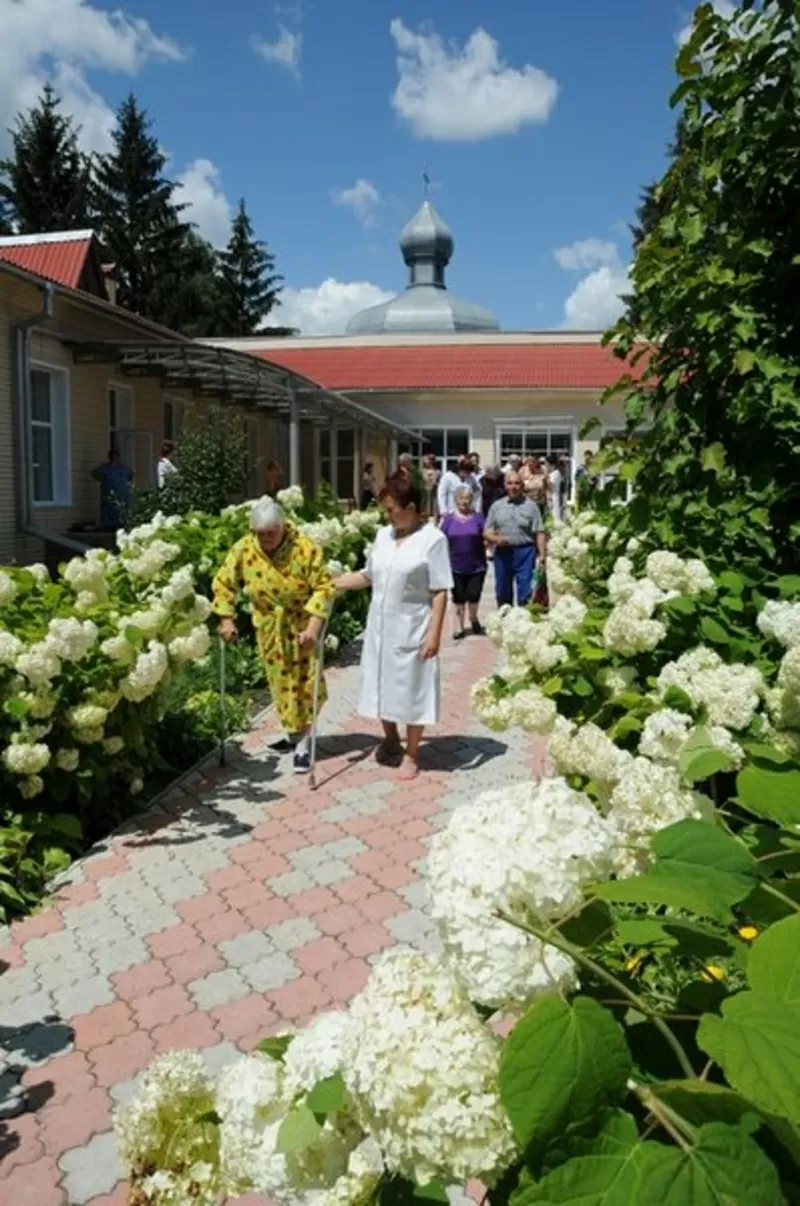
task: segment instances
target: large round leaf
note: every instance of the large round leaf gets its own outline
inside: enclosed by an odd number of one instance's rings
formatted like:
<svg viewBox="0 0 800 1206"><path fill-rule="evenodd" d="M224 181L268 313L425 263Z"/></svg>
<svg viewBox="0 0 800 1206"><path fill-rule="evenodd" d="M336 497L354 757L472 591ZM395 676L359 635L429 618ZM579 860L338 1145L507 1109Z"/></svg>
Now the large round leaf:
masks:
<svg viewBox="0 0 800 1206"><path fill-rule="evenodd" d="M744 768L737 777L737 792L739 800L746 809L755 815L772 820L781 825L791 827L800 823L800 770L790 767L781 769L752 765Z"/></svg>
<svg viewBox="0 0 800 1206"><path fill-rule="evenodd" d="M644 1144L639 1168L640 1192L636 1206L785 1206L785 1199L780 1187L777 1171L758 1145L741 1129L718 1123L712 1123L699 1128L695 1145L680 1148L649 1142Z"/></svg>
<svg viewBox="0 0 800 1206"><path fill-rule="evenodd" d="M722 1069L729 1083L745 1097L764 1110L800 1125L800 1006L782 1002L761 992L750 991L738 994L723 1003L721 1016L703 1014L697 1033L697 1043Z"/></svg>
<svg viewBox="0 0 800 1206"><path fill-rule="evenodd" d="M754 990L765 993L779 1000L793 1004L800 1004L800 914L794 913L772 926L758 938L751 950L748 962L748 981Z"/></svg>
<svg viewBox="0 0 800 1206"><path fill-rule="evenodd" d="M569 1126L575 1127L593 1118L605 1107L619 1103L625 1097L627 1081L632 1069L631 1057L621 1029L609 1011L591 998L577 997L570 1003L558 997L547 997L535 1004L520 1021L504 1045L500 1065L501 1095L517 1138L523 1147L533 1144L539 1151Z"/></svg>

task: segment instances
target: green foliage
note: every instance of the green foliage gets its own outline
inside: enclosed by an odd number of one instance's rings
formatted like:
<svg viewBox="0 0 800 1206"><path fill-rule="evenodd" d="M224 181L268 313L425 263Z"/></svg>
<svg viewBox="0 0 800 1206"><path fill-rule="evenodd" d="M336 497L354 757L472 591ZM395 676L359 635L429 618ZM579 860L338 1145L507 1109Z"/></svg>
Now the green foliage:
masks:
<svg viewBox="0 0 800 1206"><path fill-rule="evenodd" d="M179 472L169 477L159 496L160 507L169 513L184 515L192 511L218 513L234 499L245 494L248 472L248 447L244 423L240 417L231 415L219 408L213 411L206 420L191 420L182 431L179 449Z"/></svg>
<svg viewBox="0 0 800 1206"><path fill-rule="evenodd" d="M234 336L254 335L278 301L283 278L275 272L275 258L255 236L243 198L233 219L230 238L227 247L219 256L219 333Z"/></svg>

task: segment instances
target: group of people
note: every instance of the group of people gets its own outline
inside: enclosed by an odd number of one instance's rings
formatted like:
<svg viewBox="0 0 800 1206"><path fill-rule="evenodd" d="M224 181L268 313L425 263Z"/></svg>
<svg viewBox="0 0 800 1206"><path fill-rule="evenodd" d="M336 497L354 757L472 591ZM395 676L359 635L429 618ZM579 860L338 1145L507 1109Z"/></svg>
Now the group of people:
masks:
<svg viewBox="0 0 800 1206"><path fill-rule="evenodd" d="M409 467L401 464L376 494L385 518L362 569L333 578L325 567L323 553L287 518L279 504L267 498L252 507L250 532L234 546L213 581L214 607L224 641L236 639L236 603L241 591L251 604L257 641L274 704L285 734L275 749L292 754L296 773L310 770L310 735L314 717L314 684L326 618L339 592L366 590L372 591L362 653L358 712L381 723L383 734L374 755L379 763L398 766L401 779L414 779L419 772L420 747L425 728L438 722L440 706L439 658L449 595L453 598L458 623L455 638L461 640L469 630L483 634L477 611L487 569L487 550L494 559L497 602L525 604L531 599L534 566L546 559L546 537L541 510L526 494L520 473L512 470L505 474L503 495L494 498L484 516L483 495L473 489L471 468L459 466L459 484L447 497L453 503L437 524L429 521L425 497ZM320 706L326 698L323 679L317 698Z"/></svg>
<svg viewBox="0 0 800 1206"><path fill-rule="evenodd" d="M105 530L115 531L125 523L131 508L134 473L131 467L124 463L119 448L113 445L108 452L106 461L95 468L90 476L100 484L100 526ZM157 487L160 492L164 489L172 476L179 473L175 458L175 443L166 439L161 445L156 468Z"/></svg>

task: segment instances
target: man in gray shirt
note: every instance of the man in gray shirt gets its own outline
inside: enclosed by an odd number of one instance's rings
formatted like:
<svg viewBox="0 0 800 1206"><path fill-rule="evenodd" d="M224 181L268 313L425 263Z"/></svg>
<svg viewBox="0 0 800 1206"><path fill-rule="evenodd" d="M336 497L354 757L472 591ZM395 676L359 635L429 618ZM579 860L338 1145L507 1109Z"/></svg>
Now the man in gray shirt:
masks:
<svg viewBox="0 0 800 1206"><path fill-rule="evenodd" d="M523 483L519 473L512 471L505 478L506 497L493 503L486 518L485 542L494 549L495 589L498 606L513 604L515 583L517 606L526 606L531 600L534 568L537 562L542 569L546 561L546 536L541 512L535 502L525 497Z"/></svg>

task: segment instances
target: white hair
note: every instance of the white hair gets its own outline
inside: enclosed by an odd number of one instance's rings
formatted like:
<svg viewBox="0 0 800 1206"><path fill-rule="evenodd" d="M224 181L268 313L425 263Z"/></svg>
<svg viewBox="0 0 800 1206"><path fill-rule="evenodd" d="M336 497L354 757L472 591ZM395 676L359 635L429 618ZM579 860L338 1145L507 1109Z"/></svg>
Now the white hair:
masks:
<svg viewBox="0 0 800 1206"><path fill-rule="evenodd" d="M252 531L257 531L272 527L281 527L285 525L285 514L281 505L266 496L255 503L251 509L250 516L250 526Z"/></svg>

